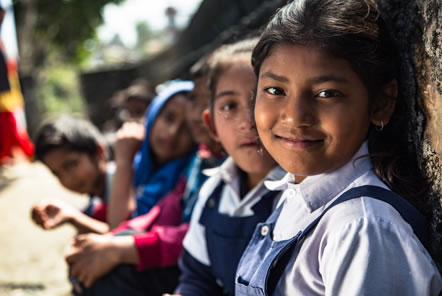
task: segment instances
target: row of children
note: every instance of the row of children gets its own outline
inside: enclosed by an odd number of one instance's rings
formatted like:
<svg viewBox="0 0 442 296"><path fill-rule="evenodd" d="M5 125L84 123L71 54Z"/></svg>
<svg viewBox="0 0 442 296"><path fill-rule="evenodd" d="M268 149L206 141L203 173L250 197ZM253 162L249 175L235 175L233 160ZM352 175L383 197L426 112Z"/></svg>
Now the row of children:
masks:
<svg viewBox="0 0 442 296"><path fill-rule="evenodd" d="M116 145L116 168L107 211L108 226L89 224L81 213L57 215L71 212L59 206L40 205L34 209L34 219L46 229L67 220L84 230L110 234L79 234L74 243L75 250L67 257L72 276L80 282L80 295L156 295L173 290L182 295L438 295L442 290L442 278L430 254L425 201L427 182L418 170L406 138L398 137L407 127L407 119L398 83L397 54L375 2L371 0L294 0L276 12L258 39L250 39L218 48L200 68L202 75L194 77L195 87L191 92L192 104L182 94L191 90L191 86L161 94L152 102L147 115L145 136L140 152L136 154L141 133L134 128L123 127ZM76 146L55 146L43 153L37 140L37 154L68 188L101 196L106 196L105 165L100 166L103 148L76 151ZM206 158L197 156L189 163L192 147L184 117L186 103L190 106L188 117L195 113L191 126L195 140L206 147L215 162L202 166ZM221 158L202 128L200 118L215 141L221 144L229 156L220 166L209 171L211 177L198 189L205 178L202 169L212 166ZM84 181L69 183L69 173L81 167L101 169L96 179L84 169L80 174ZM50 155L63 148L56 167L51 165ZM183 252L179 243L186 232ZM77 154L77 159L68 157L70 153ZM176 266L179 257L180 275Z"/></svg>

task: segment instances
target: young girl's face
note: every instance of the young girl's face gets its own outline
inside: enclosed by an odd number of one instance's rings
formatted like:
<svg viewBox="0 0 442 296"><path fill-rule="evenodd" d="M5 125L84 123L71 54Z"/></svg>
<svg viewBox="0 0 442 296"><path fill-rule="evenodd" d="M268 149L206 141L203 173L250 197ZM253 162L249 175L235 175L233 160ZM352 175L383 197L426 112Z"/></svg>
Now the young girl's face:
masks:
<svg viewBox="0 0 442 296"><path fill-rule="evenodd" d="M297 176L307 176L330 172L344 165L359 149L366 137L370 123L370 104L367 89L346 60L336 58L312 46L299 46L287 44L275 45L270 54L264 61L260 69L257 91L255 111L256 124L260 138L268 151L283 168Z"/></svg>
<svg viewBox="0 0 442 296"><path fill-rule="evenodd" d="M181 94L177 94L167 102L156 118L151 130L149 142L150 141L151 148L158 164L162 164L170 160L181 157L189 153L194 143L188 126L186 122L186 116L185 111L189 102L186 96Z"/></svg>
<svg viewBox="0 0 442 296"><path fill-rule="evenodd" d="M266 173L275 166L275 161L265 152L261 154L257 152L259 149L256 132L251 121L250 106L252 91L255 85L256 79L252 67L244 62L233 65L220 75L215 91L213 120L217 139L223 146L226 151L240 168L249 174Z"/></svg>
<svg viewBox="0 0 442 296"><path fill-rule="evenodd" d="M104 156L97 152L97 155L93 157L90 155L84 152L73 151L65 148L56 148L51 150L43 157L42 161L52 172L59 180L63 186L72 191L82 194L103 194L104 186L100 181L104 180L105 170L104 162L105 164Z"/></svg>

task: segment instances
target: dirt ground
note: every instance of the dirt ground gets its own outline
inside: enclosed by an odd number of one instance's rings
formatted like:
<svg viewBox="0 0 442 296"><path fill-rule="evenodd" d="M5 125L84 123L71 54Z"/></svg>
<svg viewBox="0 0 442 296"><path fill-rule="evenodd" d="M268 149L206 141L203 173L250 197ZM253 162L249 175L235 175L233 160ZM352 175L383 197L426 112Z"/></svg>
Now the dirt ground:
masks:
<svg viewBox="0 0 442 296"><path fill-rule="evenodd" d="M30 209L33 204L41 200L55 198L64 200L80 208L87 203L87 198L64 190L58 182L43 165L36 163L34 164L20 164L13 167L0 167L0 296L6 295L65 296L70 295L71 288L67 280L67 266L64 260L64 255L69 248L70 242L75 233L74 229L67 225L51 231L45 231L37 227L30 219Z"/></svg>

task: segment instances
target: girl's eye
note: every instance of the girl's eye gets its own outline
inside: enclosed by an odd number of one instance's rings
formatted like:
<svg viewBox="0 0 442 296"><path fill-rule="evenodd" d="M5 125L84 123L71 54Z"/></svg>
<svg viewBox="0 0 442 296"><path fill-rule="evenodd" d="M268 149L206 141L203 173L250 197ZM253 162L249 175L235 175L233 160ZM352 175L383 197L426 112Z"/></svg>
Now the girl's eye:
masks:
<svg viewBox="0 0 442 296"><path fill-rule="evenodd" d="M284 95L284 93L283 89L276 87L269 87L265 89L266 92L272 95Z"/></svg>
<svg viewBox="0 0 442 296"><path fill-rule="evenodd" d="M222 111L230 111L236 107L236 104L234 103L229 103L222 105L220 109Z"/></svg>
<svg viewBox="0 0 442 296"><path fill-rule="evenodd" d="M320 91L317 95L318 97L325 98L338 97L342 97L343 95L342 93L336 90L330 89L331 90L326 90Z"/></svg>
<svg viewBox="0 0 442 296"><path fill-rule="evenodd" d="M167 112L169 113L164 114L164 117L165 121L170 123L174 121L175 119L175 114L171 112Z"/></svg>
<svg viewBox="0 0 442 296"><path fill-rule="evenodd" d="M197 100L197 96L194 94L192 94L188 96L188 98L191 103L195 103Z"/></svg>

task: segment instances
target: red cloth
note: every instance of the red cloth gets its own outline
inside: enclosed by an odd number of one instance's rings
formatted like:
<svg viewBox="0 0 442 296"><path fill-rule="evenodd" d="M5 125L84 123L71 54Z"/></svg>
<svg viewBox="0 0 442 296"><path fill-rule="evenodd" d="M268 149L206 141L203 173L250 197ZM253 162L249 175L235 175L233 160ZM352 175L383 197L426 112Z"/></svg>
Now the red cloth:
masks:
<svg viewBox="0 0 442 296"><path fill-rule="evenodd" d="M186 180L183 176L178 182L176 188L164 197L146 214L122 223L119 227L115 229L111 232L116 233L130 229L141 233L133 235L140 260L140 264L137 266L137 270L142 270L155 267L163 267L177 265L178 259L183 247L182 242L190 224L188 223L181 223L182 210L181 205L181 198L184 193L186 185Z"/></svg>
<svg viewBox="0 0 442 296"><path fill-rule="evenodd" d="M107 203L101 201L95 205L94 206L93 210L92 215L91 217L100 221L108 223L107 222Z"/></svg>
<svg viewBox="0 0 442 296"><path fill-rule="evenodd" d="M16 119L13 112L0 112L0 163L10 157L13 157L13 149L18 148L22 150L27 157L32 157L34 151L34 147L32 143L26 134L20 133L18 128Z"/></svg>

